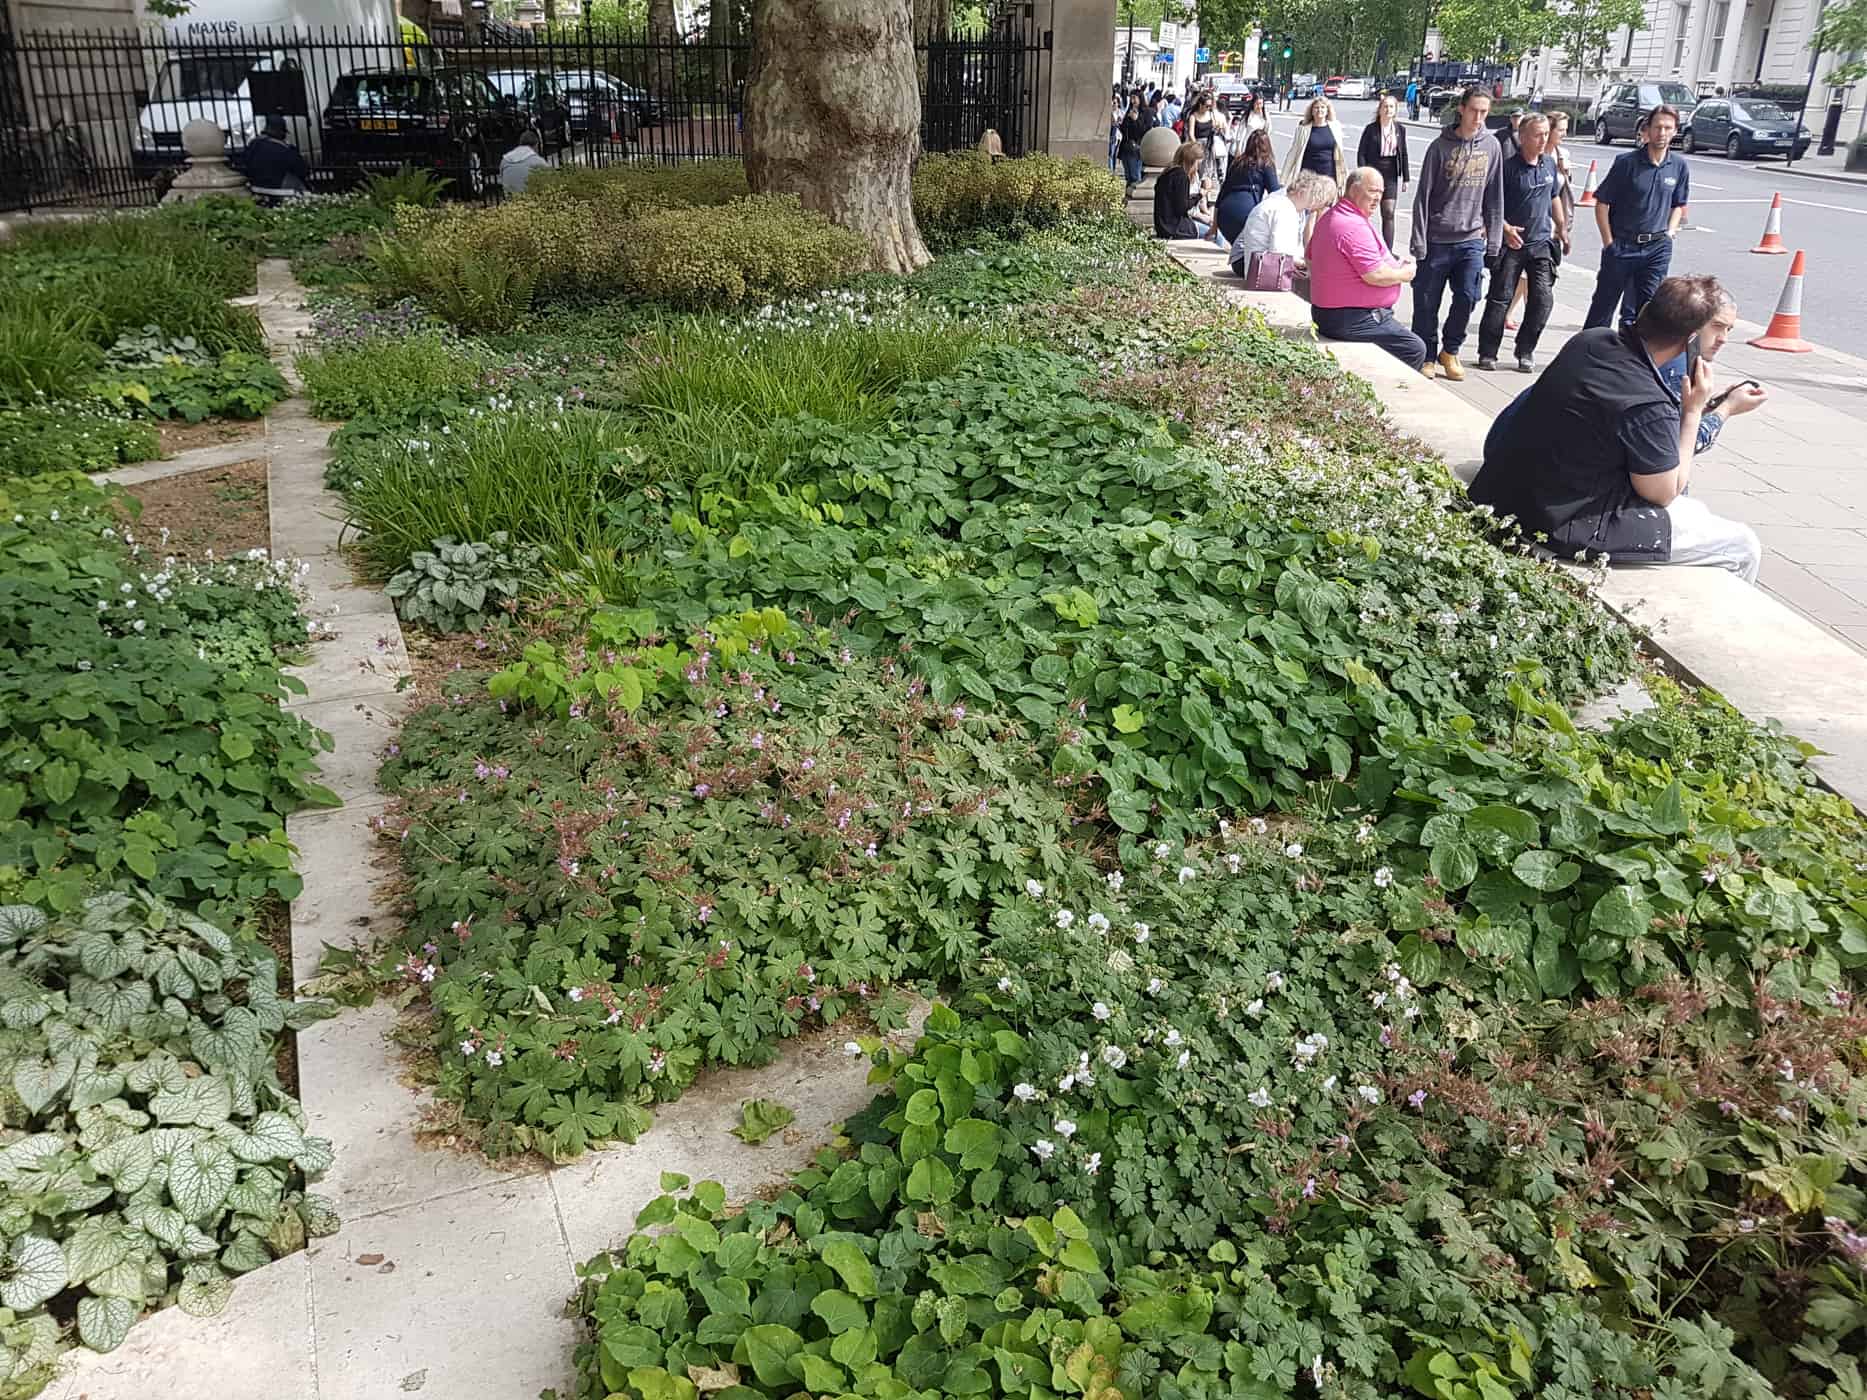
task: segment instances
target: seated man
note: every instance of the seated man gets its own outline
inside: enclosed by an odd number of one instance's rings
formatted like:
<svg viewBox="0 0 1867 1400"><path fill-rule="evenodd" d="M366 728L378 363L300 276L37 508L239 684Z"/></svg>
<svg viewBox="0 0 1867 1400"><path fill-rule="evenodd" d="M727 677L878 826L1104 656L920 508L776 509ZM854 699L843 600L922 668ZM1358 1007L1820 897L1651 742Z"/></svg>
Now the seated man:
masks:
<svg viewBox="0 0 1867 1400"><path fill-rule="evenodd" d="M266 119L261 135L250 142L243 156L244 170L250 189L257 195L277 199L306 194L310 174L307 162L297 147L286 140L287 129L283 118L273 116Z"/></svg>
<svg viewBox="0 0 1867 1400"><path fill-rule="evenodd" d="M1413 281L1417 264L1392 252L1382 237L1377 218L1386 186L1378 168L1363 166L1349 174L1342 197L1318 218L1308 248L1312 319L1321 338L1375 343L1416 371L1426 362L1426 348L1421 339L1392 315L1401 285Z"/></svg>
<svg viewBox="0 0 1867 1400"><path fill-rule="evenodd" d="M1695 453L1702 454L1713 446L1725 422L1762 406L1768 393L1753 381L1745 380L1721 392L1708 406L1700 421ZM1700 354L1706 362L1713 362L1734 331L1738 317L1734 300L1721 287L1718 311L1700 334ZM1683 353L1659 367L1662 378L1675 394L1681 393L1687 367L1687 356Z"/></svg>
<svg viewBox="0 0 1867 1400"><path fill-rule="evenodd" d="M1659 368L1684 353L1692 335L1706 336L1725 298L1714 277L1666 278L1630 329L1589 329L1570 339L1541 380L1501 414L1486 440L1483 465L1469 488L1470 499L1518 522L1523 530L1562 556L1606 554L1615 563L1717 565L1756 582L1762 546L1750 526L1723 519L1686 495L1704 412L1713 391L1709 364L1703 358L1676 394L1666 383Z"/></svg>
<svg viewBox="0 0 1867 1400"><path fill-rule="evenodd" d="M540 152L544 140L535 127L528 126L520 133L517 144L502 156L499 178L506 195L516 195L524 192L531 174L534 170L551 168L550 163Z"/></svg>

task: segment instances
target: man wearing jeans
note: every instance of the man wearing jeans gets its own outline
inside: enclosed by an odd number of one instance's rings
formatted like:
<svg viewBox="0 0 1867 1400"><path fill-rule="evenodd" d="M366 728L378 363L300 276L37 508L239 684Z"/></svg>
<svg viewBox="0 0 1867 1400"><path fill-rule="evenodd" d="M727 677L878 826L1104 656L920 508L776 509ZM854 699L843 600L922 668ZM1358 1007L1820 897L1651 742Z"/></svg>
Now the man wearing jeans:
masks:
<svg viewBox="0 0 1867 1400"><path fill-rule="evenodd" d="M1409 250L1420 266L1413 284L1413 331L1425 347L1428 358L1421 371L1428 379L1436 376L1432 357L1437 354L1438 370L1456 382L1465 376L1458 357L1474 306L1481 300L1484 263L1500 253L1503 230L1503 159L1497 140L1484 128L1492 98L1477 88L1467 88L1459 105L1457 122L1429 145L1416 183ZM1448 283L1452 289L1452 307L1445 320L1441 350L1440 306Z"/></svg>
<svg viewBox="0 0 1867 1400"><path fill-rule="evenodd" d="M1619 301L1621 326L1630 327L1669 271L1674 236L1685 219L1689 197L1689 169L1685 161L1669 149L1680 122L1677 111L1663 104L1650 111L1643 124L1645 145L1617 158L1596 192L1596 221L1604 244L1595 288L1584 329L1608 326Z"/></svg>
<svg viewBox="0 0 1867 1400"><path fill-rule="evenodd" d="M1391 309L1398 298L1400 284L1414 280L1415 263L1398 258L1386 245L1375 219L1385 191L1384 178L1378 168L1366 165L1349 173L1343 197L1319 217L1308 244L1312 321L1323 339L1375 343L1417 371L1426 361L1426 350L1420 339L1394 318Z"/></svg>
<svg viewBox="0 0 1867 1400"><path fill-rule="evenodd" d="M1486 306L1479 333L1479 370L1495 371L1504 334L1507 313L1520 277L1528 279L1527 305L1515 345L1518 370L1524 373L1535 372L1535 349L1553 306L1552 273L1555 248L1570 246L1565 213L1556 195L1559 178L1555 158L1544 154L1550 121L1539 112L1522 119L1515 153L1504 161L1504 246L1492 270Z"/></svg>

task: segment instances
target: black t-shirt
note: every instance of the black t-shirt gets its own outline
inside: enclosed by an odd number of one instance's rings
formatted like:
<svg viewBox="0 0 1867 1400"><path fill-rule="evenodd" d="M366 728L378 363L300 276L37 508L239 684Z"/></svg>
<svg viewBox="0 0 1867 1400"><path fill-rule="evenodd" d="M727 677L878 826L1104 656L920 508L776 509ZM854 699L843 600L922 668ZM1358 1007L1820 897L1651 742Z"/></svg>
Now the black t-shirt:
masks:
<svg viewBox="0 0 1867 1400"><path fill-rule="evenodd" d="M1156 236L1165 239L1197 238L1198 233L1190 214L1194 204L1190 181L1184 167L1176 165L1157 176L1154 197L1154 220Z"/></svg>
<svg viewBox="0 0 1867 1400"><path fill-rule="evenodd" d="M1483 466L1468 490L1472 501L1517 518L1527 535L1546 534L1548 547L1565 556L1585 550L1641 562L1665 562L1671 555L1670 517L1634 492L1630 477L1668 472L1678 465L1679 404L1634 332L1599 327L1572 337L1537 383L1499 416L1486 440Z"/></svg>

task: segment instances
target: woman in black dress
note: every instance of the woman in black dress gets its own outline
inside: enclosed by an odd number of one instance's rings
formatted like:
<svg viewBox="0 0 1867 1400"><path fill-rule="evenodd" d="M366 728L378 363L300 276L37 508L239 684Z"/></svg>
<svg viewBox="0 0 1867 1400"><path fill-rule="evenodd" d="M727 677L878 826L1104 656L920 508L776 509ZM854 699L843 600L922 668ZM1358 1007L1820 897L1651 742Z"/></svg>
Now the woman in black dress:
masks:
<svg viewBox="0 0 1867 1400"><path fill-rule="evenodd" d="M1194 182L1199 165L1204 156L1204 147L1197 141L1187 140L1178 148L1173 164L1156 178L1154 197L1154 223L1156 236L1165 239L1203 239L1209 236L1212 226L1194 217L1199 203L1197 187Z"/></svg>
<svg viewBox="0 0 1867 1400"><path fill-rule="evenodd" d="M1383 95L1378 101L1376 118L1363 129L1359 142L1358 165L1374 167L1382 173L1385 191L1381 203L1382 230L1388 246L1392 250L1395 233L1395 211L1398 194L1405 190L1410 180L1410 168L1405 128L1397 119L1397 101L1390 95Z"/></svg>
<svg viewBox="0 0 1867 1400"><path fill-rule="evenodd" d="M1265 130L1253 129L1247 138L1242 155L1231 161L1216 203L1216 221L1228 244L1234 242L1263 196L1282 187L1276 168L1270 138Z"/></svg>

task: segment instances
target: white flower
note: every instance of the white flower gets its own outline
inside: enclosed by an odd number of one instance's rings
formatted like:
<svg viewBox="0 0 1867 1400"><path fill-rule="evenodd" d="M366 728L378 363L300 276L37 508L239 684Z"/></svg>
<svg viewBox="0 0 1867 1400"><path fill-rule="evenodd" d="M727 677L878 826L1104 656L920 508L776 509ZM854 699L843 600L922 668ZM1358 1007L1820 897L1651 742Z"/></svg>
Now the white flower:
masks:
<svg viewBox="0 0 1867 1400"><path fill-rule="evenodd" d="M1304 849L1301 843L1294 842L1287 844L1284 848L1284 853L1288 858L1295 859L1301 857Z"/></svg>
<svg viewBox="0 0 1867 1400"><path fill-rule="evenodd" d="M1285 987L1285 977L1281 971L1272 971L1266 977L1266 991L1273 993L1279 992Z"/></svg>
<svg viewBox="0 0 1867 1400"><path fill-rule="evenodd" d="M1030 1149L1040 1162L1048 1161L1055 1151L1055 1144L1047 1139L1040 1139L1031 1145Z"/></svg>
<svg viewBox="0 0 1867 1400"><path fill-rule="evenodd" d="M1355 831L1355 839L1358 844L1368 844L1374 839L1374 826L1365 818Z"/></svg>
<svg viewBox="0 0 1867 1400"><path fill-rule="evenodd" d="M575 1003L579 1002L583 999L584 993L582 987L573 987L568 990L566 995L571 1002Z"/></svg>
<svg viewBox="0 0 1867 1400"><path fill-rule="evenodd" d="M1126 1052L1120 1047L1116 1045L1108 1045L1102 1052L1101 1058L1110 1068L1118 1070L1126 1065L1127 1059Z"/></svg>
<svg viewBox="0 0 1867 1400"><path fill-rule="evenodd" d="M1264 1013L1264 1000L1258 998L1249 1003L1244 1009L1246 1014L1256 1018Z"/></svg>
<svg viewBox="0 0 1867 1400"><path fill-rule="evenodd" d="M1388 993L1384 991L1377 991L1370 996L1371 1004L1376 1009L1382 1009L1386 1006L1388 999Z"/></svg>
<svg viewBox="0 0 1867 1400"><path fill-rule="evenodd" d="M1240 872L1242 862L1242 858L1237 852L1227 854L1226 861L1230 872L1235 875Z"/></svg>
<svg viewBox="0 0 1867 1400"><path fill-rule="evenodd" d="M1390 867L1382 866L1375 871L1373 878L1376 887L1384 889L1390 886L1393 880L1393 873Z"/></svg>
<svg viewBox="0 0 1867 1400"><path fill-rule="evenodd" d="M1102 1161L1100 1152L1091 1152L1084 1163L1084 1169L1088 1175L1097 1175Z"/></svg>
<svg viewBox="0 0 1867 1400"><path fill-rule="evenodd" d="M1108 888L1113 892L1119 893L1123 887L1125 881L1123 871L1118 870L1109 872L1106 878Z"/></svg>
<svg viewBox="0 0 1867 1400"><path fill-rule="evenodd" d="M1057 1082L1058 1093L1068 1093L1076 1085L1076 1076L1073 1072L1061 1076Z"/></svg>
<svg viewBox="0 0 1867 1400"><path fill-rule="evenodd" d="M1075 1133L1077 1125L1073 1121L1066 1118L1058 1118L1053 1125L1053 1130L1060 1136L1066 1139L1070 1138Z"/></svg>
<svg viewBox="0 0 1867 1400"><path fill-rule="evenodd" d="M1371 1105L1379 1104L1381 1100L1381 1092L1376 1086L1364 1085L1357 1086L1356 1093L1363 1101Z"/></svg>
<svg viewBox="0 0 1867 1400"><path fill-rule="evenodd" d="M1158 995L1165 985L1161 978L1157 977L1152 977L1147 985L1147 991L1149 995Z"/></svg>
<svg viewBox="0 0 1867 1400"><path fill-rule="evenodd" d="M1089 914L1086 921L1090 930L1098 934L1106 934L1111 926L1107 916L1098 911Z"/></svg>
<svg viewBox="0 0 1867 1400"><path fill-rule="evenodd" d="M1149 924L1139 922L1134 925L1134 941L1138 944L1144 944L1148 941L1151 932Z"/></svg>
<svg viewBox="0 0 1867 1400"><path fill-rule="evenodd" d="M1261 1087L1248 1095L1248 1101L1254 1108L1265 1109L1270 1107L1272 1100L1268 1091Z"/></svg>
<svg viewBox="0 0 1867 1400"><path fill-rule="evenodd" d="M1327 1092L1332 1091L1338 1081L1336 1075L1329 1075L1322 1083L1322 1091Z"/></svg>
<svg viewBox="0 0 1867 1400"><path fill-rule="evenodd" d="M1267 821L1261 817L1252 817L1248 823L1253 834L1262 835L1268 831Z"/></svg>
<svg viewBox="0 0 1867 1400"><path fill-rule="evenodd" d="M1182 1045L1183 1037L1177 1028L1169 1027L1163 1039L1163 1044L1170 1048L1174 1048Z"/></svg>
<svg viewBox="0 0 1867 1400"><path fill-rule="evenodd" d="M1027 879L1024 888L1027 895L1034 899L1041 899L1044 894L1044 886L1035 879Z"/></svg>
<svg viewBox="0 0 1867 1400"><path fill-rule="evenodd" d="M1183 1070L1187 1068L1190 1062L1190 1050L1182 1050L1177 1062L1177 1068Z"/></svg>
<svg viewBox="0 0 1867 1400"><path fill-rule="evenodd" d="M1035 1099L1037 1092L1035 1088L1027 1082L1021 1082L1014 1086L1012 1093L1014 1097L1022 1102L1029 1102Z"/></svg>
<svg viewBox="0 0 1867 1400"><path fill-rule="evenodd" d="M852 1040L845 1042L842 1048L845 1055L852 1058L859 1057L862 1053L862 1047L856 1042Z"/></svg>
<svg viewBox="0 0 1867 1400"><path fill-rule="evenodd" d="M503 1063L503 1056L500 1051L493 1049L486 1050L485 1059L488 1066L493 1067L497 1067Z"/></svg>
<svg viewBox="0 0 1867 1400"><path fill-rule="evenodd" d="M460 1052L463 1056L472 1057L477 1053L477 1045L472 1039L464 1040L460 1043Z"/></svg>
<svg viewBox="0 0 1867 1400"><path fill-rule="evenodd" d="M1183 885L1196 877L1197 872L1193 867L1187 866L1181 866L1178 871L1178 883Z"/></svg>
<svg viewBox="0 0 1867 1400"><path fill-rule="evenodd" d="M1070 909L1058 909L1055 915L1055 922L1058 929L1066 930L1071 927L1075 919L1075 914Z"/></svg>
<svg viewBox="0 0 1867 1400"><path fill-rule="evenodd" d="M1154 854L1157 860L1164 860L1168 858L1171 848L1168 842L1163 841L1157 843L1154 849Z"/></svg>
<svg viewBox="0 0 1867 1400"><path fill-rule="evenodd" d="M1092 1004L1091 1015L1100 1022L1105 1022L1110 1019L1112 1013L1107 1004L1101 1001L1097 1001Z"/></svg>
<svg viewBox="0 0 1867 1400"><path fill-rule="evenodd" d="M1012 988L1012 979L1008 976L1002 976L998 979L997 986L997 990L1001 992L1009 992Z"/></svg>

